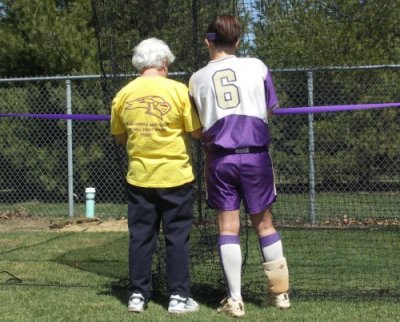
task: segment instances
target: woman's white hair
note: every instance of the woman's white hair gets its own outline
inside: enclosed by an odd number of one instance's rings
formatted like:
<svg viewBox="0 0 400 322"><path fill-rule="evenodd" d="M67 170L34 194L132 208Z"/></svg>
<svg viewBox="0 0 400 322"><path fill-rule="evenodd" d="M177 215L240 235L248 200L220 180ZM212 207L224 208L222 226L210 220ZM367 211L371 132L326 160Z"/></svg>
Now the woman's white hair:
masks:
<svg viewBox="0 0 400 322"><path fill-rule="evenodd" d="M159 39L155 38L150 38L140 42L134 49L134 53L132 59L132 64L139 72L145 69L151 68L155 68L159 69L162 68L165 62L169 65L175 60L175 57L168 46L165 42Z"/></svg>

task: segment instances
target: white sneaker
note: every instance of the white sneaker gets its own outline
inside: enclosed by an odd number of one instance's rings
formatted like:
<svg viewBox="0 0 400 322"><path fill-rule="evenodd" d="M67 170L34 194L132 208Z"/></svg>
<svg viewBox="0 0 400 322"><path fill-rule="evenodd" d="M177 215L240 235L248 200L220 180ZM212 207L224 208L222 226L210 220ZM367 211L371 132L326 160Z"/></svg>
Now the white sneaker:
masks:
<svg viewBox="0 0 400 322"><path fill-rule="evenodd" d="M270 294L269 297L268 301L270 305L274 306L281 309L286 309L290 307L290 302L288 293L282 293L278 295Z"/></svg>
<svg viewBox="0 0 400 322"><path fill-rule="evenodd" d="M144 297L139 293L133 293L130 297L128 303L128 311L130 312L134 312L139 313L144 312L144 311L146 307L146 303Z"/></svg>
<svg viewBox="0 0 400 322"><path fill-rule="evenodd" d="M169 301L168 312L171 313L177 314L191 312L198 311L199 307L198 303L191 298L190 297L186 298L182 297L178 295L171 295Z"/></svg>

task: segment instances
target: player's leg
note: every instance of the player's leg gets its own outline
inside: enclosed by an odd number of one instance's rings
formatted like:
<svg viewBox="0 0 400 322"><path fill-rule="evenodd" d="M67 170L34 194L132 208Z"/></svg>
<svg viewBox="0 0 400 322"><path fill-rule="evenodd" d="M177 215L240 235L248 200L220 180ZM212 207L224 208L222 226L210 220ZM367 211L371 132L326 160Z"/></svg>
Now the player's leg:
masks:
<svg viewBox="0 0 400 322"><path fill-rule="evenodd" d="M192 182L181 186L170 188L158 189L160 201L157 205L158 212L162 214L163 233L165 241L167 258L167 281L170 298L168 310L171 313L183 313L195 311L199 309L198 305L190 296L189 261L189 239L193 221L193 196L194 188Z"/></svg>
<svg viewBox="0 0 400 322"><path fill-rule="evenodd" d="M272 216L271 207L269 207L263 211L259 213L250 215L250 219L259 239L259 243L262 255L264 262L269 262L274 261L283 257L283 251L281 239L279 234L273 225L273 221Z"/></svg>
<svg viewBox="0 0 400 322"><path fill-rule="evenodd" d="M284 257L282 243L279 233L275 229L272 222L272 217L271 208L268 208L264 211L250 216L253 226L257 233L262 256L264 260L263 267L265 273L268 279L268 298L271 304L279 308L286 308L290 307L290 303L288 294L289 286L289 273L286 258Z"/></svg>
<svg viewBox="0 0 400 322"><path fill-rule="evenodd" d="M207 157L207 167L208 169L206 177L207 187L207 194L209 206L217 210L217 214L219 230L218 245L220 260L223 272L228 288L228 296L222 301L218 312L238 317L245 315L241 292L241 276L242 256L239 238L240 224L239 210L240 208L240 195L238 185L238 167L237 156L232 155L227 156L214 159Z"/></svg>
<svg viewBox="0 0 400 322"><path fill-rule="evenodd" d="M150 295L152 257L155 247L160 223L152 197L152 189L141 188L128 185L127 189L128 205L128 225L130 234L129 243L129 263L128 310L134 312L143 312Z"/></svg>
<svg viewBox="0 0 400 322"><path fill-rule="evenodd" d="M219 233L218 244L220 259L224 275L228 288L228 296L222 301L218 312L238 317L244 315L244 308L241 291L241 280L242 256L239 237L240 223L239 210L235 210L233 211L224 211L218 212L218 217Z"/></svg>
<svg viewBox="0 0 400 322"><path fill-rule="evenodd" d="M209 206L217 211L218 225L219 229L218 248L222 269L228 289L226 298L222 300L221 305L218 312L234 316L244 316L244 307L242 299L241 286L242 262L242 255L239 238L240 224L239 212L241 199L239 181L238 182L240 168L237 155L228 155L215 157L208 155L207 158L206 176L207 190L207 199Z"/></svg>
<svg viewBox="0 0 400 322"><path fill-rule="evenodd" d="M223 270L228 286L229 296L234 300L242 300L241 289L241 274L242 256L239 237L240 223L239 214L239 210L233 211L223 211L218 213L219 234L218 243L219 253Z"/></svg>
<svg viewBox="0 0 400 322"><path fill-rule="evenodd" d="M279 235L275 229L272 218L271 207L276 198L276 193L274 181L274 176L271 158L268 152L242 155L243 163L241 174L241 178L244 195L244 203L246 212L250 214L250 218L253 226L258 236L262 255L264 259L263 267L268 279L268 292L273 304L278 307L289 307L288 290L289 277L286 260L283 254L282 243Z"/></svg>

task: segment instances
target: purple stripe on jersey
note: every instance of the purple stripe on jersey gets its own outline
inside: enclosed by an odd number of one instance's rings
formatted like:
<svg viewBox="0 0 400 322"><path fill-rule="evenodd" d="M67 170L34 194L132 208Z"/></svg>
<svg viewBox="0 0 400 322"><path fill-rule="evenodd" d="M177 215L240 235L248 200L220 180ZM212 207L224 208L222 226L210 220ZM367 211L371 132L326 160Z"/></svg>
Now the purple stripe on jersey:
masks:
<svg viewBox="0 0 400 322"><path fill-rule="evenodd" d="M274 232L276 233L259 238L259 242L262 248L269 246L281 240L280 236L278 232Z"/></svg>
<svg viewBox="0 0 400 322"><path fill-rule="evenodd" d="M264 80L264 84L266 100L266 105L268 109L272 109L278 106L278 100L273 82L272 77L270 72L267 72L267 74Z"/></svg>
<svg viewBox="0 0 400 322"><path fill-rule="evenodd" d="M226 244L240 244L239 236L235 235L220 235L218 239L218 246L220 246Z"/></svg>
<svg viewBox="0 0 400 322"><path fill-rule="evenodd" d="M271 140L268 125L260 118L251 116L239 115L229 115L217 121L207 130L203 132L203 142L207 151L210 152L225 149L233 149L251 147L267 147Z"/></svg>

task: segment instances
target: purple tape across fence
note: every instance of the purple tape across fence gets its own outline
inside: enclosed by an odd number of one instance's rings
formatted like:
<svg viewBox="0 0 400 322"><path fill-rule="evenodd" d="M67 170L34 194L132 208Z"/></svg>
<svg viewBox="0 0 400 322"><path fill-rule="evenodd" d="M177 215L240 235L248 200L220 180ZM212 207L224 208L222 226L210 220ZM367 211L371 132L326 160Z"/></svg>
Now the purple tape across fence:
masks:
<svg viewBox="0 0 400 322"><path fill-rule="evenodd" d="M107 121L111 120L109 115L86 114L42 114L20 113L11 113L3 114L5 113L0 113L0 117L21 118L27 118L50 119L59 119L85 121Z"/></svg>
<svg viewBox="0 0 400 322"><path fill-rule="evenodd" d="M376 109L396 107L400 107L400 103L385 103L365 104L343 105L330 105L324 106L302 107L297 107L281 108L274 110L274 115L304 114L313 113L325 113L349 111L354 111L372 109ZM110 115L84 114L42 114L20 113L0 113L0 117L21 118L28 118L51 119L61 119L83 121L110 121Z"/></svg>
<svg viewBox="0 0 400 322"><path fill-rule="evenodd" d="M400 103L396 102L397 103L385 103L365 104L343 105L330 105L324 106L302 107L282 108L274 110L274 114L278 115L295 114L321 113L335 112L352 111L372 109L381 108L400 107Z"/></svg>

